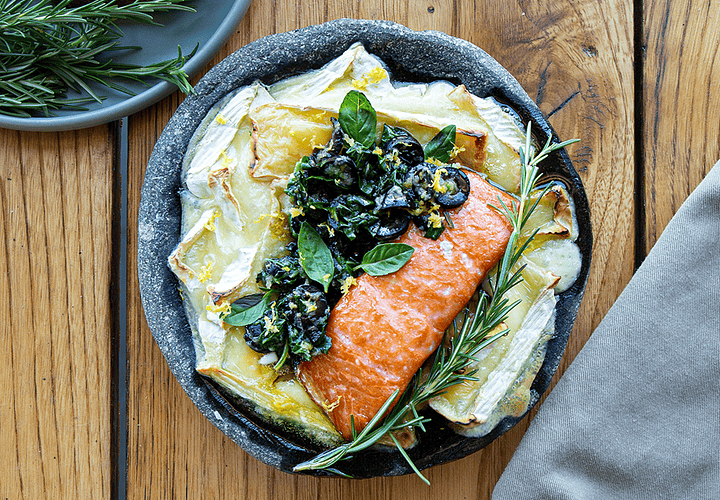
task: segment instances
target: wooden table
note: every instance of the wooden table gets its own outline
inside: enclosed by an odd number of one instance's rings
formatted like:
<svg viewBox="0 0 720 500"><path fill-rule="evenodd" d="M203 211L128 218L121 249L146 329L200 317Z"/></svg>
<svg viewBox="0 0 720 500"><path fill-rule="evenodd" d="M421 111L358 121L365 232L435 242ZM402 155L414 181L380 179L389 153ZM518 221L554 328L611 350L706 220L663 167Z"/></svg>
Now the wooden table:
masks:
<svg viewBox="0 0 720 500"><path fill-rule="evenodd" d="M61 133L29 133L0 129L0 292L0 364L5 371L0 388L0 499L78 498L347 499L358 498L487 499L528 426L528 418L484 450L462 460L425 471L432 484L429 488L413 476L356 481L293 476L273 470L246 454L201 416L172 376L146 327L138 291L135 261L137 208L144 169L156 140L183 96L176 94L127 120L128 149L126 169L121 154L121 123ZM435 29L465 39L483 48L513 73L538 104L562 139L581 138L569 151L585 185L591 203L595 242L592 272L574 332L555 380L560 377L618 296L675 211L720 156L720 3L694 0L605 1L575 0L499 2L484 0L434 0L338 2L323 0L255 0L238 29L213 63L261 36L344 17L393 20L416 30Z"/></svg>

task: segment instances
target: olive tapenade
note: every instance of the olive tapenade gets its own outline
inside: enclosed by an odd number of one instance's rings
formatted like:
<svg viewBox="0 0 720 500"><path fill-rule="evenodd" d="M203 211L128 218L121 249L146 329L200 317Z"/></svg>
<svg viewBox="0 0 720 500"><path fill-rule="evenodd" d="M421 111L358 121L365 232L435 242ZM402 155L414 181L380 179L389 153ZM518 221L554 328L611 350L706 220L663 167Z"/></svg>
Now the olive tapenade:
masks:
<svg viewBox="0 0 720 500"><path fill-rule="evenodd" d="M246 325L245 340L251 348L261 353L277 353L277 369L288 361L294 364L329 350L330 342L325 333L329 312L363 270L363 257L377 245L397 238L407 231L412 220L427 238L437 239L445 229L450 217L444 210L461 206L468 198L470 186L467 175L460 170L447 164L455 149L455 125L446 126L424 147L406 130L384 124L379 144L376 138L377 115L365 96L357 91L350 91L341 105L338 119L332 118L332 134L327 144L299 160L285 190L295 205L289 217L290 232L297 242L303 225L313 228L314 245L324 246L332 258L327 271L313 277L307 269L306 259L295 241L287 245L287 256L267 260L257 278L258 285L266 292L262 315L254 314L252 322ZM232 312L223 319L229 322Z"/></svg>

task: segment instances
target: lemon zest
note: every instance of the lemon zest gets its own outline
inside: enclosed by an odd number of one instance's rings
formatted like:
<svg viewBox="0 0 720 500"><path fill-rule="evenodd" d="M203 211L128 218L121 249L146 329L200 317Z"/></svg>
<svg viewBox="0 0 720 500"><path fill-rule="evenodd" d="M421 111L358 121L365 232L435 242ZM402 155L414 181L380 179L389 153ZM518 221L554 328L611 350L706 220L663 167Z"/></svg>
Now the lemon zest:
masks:
<svg viewBox="0 0 720 500"><path fill-rule="evenodd" d="M276 317L275 304L273 303L271 307L271 311L272 317L265 316L263 317L264 321L265 328L268 332L275 333L279 332L278 328L275 324Z"/></svg>
<svg viewBox="0 0 720 500"><path fill-rule="evenodd" d="M441 227L442 225L443 218L440 216L438 212L434 212L429 215L428 221L432 227L437 228Z"/></svg>
<svg viewBox="0 0 720 500"><path fill-rule="evenodd" d="M346 277L341 286L341 293L344 295L348 293L351 287L357 284L357 280L352 276L351 275L347 277Z"/></svg>
<svg viewBox="0 0 720 500"><path fill-rule="evenodd" d="M213 266L213 261L209 261L206 265L201 268L198 277L199 281L203 283L207 282L211 277Z"/></svg>
<svg viewBox="0 0 720 500"><path fill-rule="evenodd" d="M327 223L322 223L321 226L326 227L331 238L332 237L334 236L334 229Z"/></svg>
<svg viewBox="0 0 720 500"><path fill-rule="evenodd" d="M236 159L232 158L227 155L225 150L221 151L222 162L221 164L223 168L228 168L232 166L237 163Z"/></svg>
<svg viewBox="0 0 720 500"><path fill-rule="evenodd" d="M209 231L212 232L216 230L216 228L215 219L220 215L215 210L203 227Z"/></svg>
<svg viewBox="0 0 720 500"><path fill-rule="evenodd" d="M365 90L369 84L375 84L384 79L388 77L388 72L379 66L377 66L371 70L362 75L362 76L359 80L355 79L351 82L354 87L359 90Z"/></svg>
<svg viewBox="0 0 720 500"><path fill-rule="evenodd" d="M206 306L206 310L211 312L220 314L225 313L229 313L231 310L231 302L224 302L220 304L216 304L211 302Z"/></svg>
<svg viewBox="0 0 720 500"><path fill-rule="evenodd" d="M339 395L336 400L331 403L329 403L325 401L321 402L321 405L325 412L329 414L333 411L339 406L342 395Z"/></svg>
<svg viewBox="0 0 720 500"><path fill-rule="evenodd" d="M287 215L282 212L279 211L267 214L263 214L256 219L253 223L258 223L262 222L265 218L273 218L268 225L270 231L276 238L280 238L284 236L287 232Z"/></svg>
<svg viewBox="0 0 720 500"><path fill-rule="evenodd" d="M434 174L433 183L432 187L434 191L439 193L443 193L447 192L447 186L441 184L441 177L443 173L447 174L447 170L444 168L437 168Z"/></svg>
<svg viewBox="0 0 720 500"><path fill-rule="evenodd" d="M294 206L290 208L289 212L291 217L298 217L304 215L304 211L302 207L296 206Z"/></svg>
<svg viewBox="0 0 720 500"><path fill-rule="evenodd" d="M457 157L460 153L464 152L466 149L467 148L455 145L453 148L453 149L450 154L450 157L453 158Z"/></svg>

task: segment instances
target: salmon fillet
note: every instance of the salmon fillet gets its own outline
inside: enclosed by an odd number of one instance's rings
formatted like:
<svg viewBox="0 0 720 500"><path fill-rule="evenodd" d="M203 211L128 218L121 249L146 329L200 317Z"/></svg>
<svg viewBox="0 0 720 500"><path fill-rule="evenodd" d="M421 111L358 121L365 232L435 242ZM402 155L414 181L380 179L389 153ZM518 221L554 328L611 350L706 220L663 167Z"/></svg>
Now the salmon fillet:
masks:
<svg viewBox="0 0 720 500"><path fill-rule="evenodd" d="M350 416L354 415L355 429L359 433L396 389L404 390L420 367L439 345L445 331L472 296L485 275L501 259L512 229L507 220L487 204L498 206L498 195L509 203L507 196L472 172L466 172L472 184L469 198L460 208L451 211L454 229L447 228L436 241L425 237L414 225L397 242L409 244L415 248L413 256L405 266L393 274L376 277L365 274L358 278L357 285L341 298L331 313L327 329L333 345L329 351L299 365L298 377L312 398L325 409L338 431L347 439L352 437Z"/></svg>

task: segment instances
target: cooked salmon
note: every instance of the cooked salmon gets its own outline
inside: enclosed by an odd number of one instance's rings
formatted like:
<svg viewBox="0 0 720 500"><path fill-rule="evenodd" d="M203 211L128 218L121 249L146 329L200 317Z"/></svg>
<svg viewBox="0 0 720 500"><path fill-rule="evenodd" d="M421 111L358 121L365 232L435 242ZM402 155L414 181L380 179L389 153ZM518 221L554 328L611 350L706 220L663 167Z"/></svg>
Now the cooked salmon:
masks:
<svg viewBox="0 0 720 500"><path fill-rule="evenodd" d="M403 391L421 366L442 341L443 333L469 300L486 274L501 258L512 230L507 220L488 204L498 206L498 196L508 199L503 193L472 172L468 172L472 187L468 199L460 208L450 211L454 228L447 228L436 241L426 237L414 226L396 241L414 246L414 254L405 266L393 274L376 277L364 273L350 291L342 297L331 313L327 329L332 342L330 351L298 366L298 377L314 400L323 407L339 432L347 439L351 438L351 415L354 415L355 431L360 432L395 390Z"/></svg>

